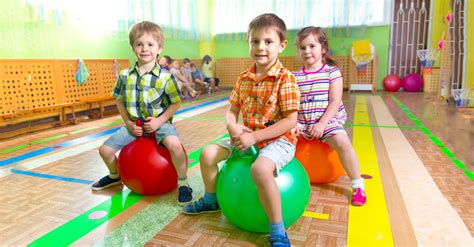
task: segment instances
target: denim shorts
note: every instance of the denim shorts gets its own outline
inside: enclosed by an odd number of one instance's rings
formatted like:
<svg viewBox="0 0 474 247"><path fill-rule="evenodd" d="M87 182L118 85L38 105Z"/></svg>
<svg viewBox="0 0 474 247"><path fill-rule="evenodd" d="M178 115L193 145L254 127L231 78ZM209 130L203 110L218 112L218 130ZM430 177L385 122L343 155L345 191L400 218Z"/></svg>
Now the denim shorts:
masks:
<svg viewBox="0 0 474 247"><path fill-rule="evenodd" d="M265 157L271 160L275 163L277 172L290 162L294 158L295 152L295 145L281 138L271 143L259 150L258 157ZM215 143L220 146L229 150L229 157L232 151L232 147L230 138L224 138Z"/></svg>
<svg viewBox="0 0 474 247"><path fill-rule="evenodd" d="M137 138L130 132L126 126L123 126L116 132L105 141L104 144L116 150L121 150L125 146ZM155 133L156 138L158 145L168 136L178 136L176 129L171 123L166 122L159 127Z"/></svg>

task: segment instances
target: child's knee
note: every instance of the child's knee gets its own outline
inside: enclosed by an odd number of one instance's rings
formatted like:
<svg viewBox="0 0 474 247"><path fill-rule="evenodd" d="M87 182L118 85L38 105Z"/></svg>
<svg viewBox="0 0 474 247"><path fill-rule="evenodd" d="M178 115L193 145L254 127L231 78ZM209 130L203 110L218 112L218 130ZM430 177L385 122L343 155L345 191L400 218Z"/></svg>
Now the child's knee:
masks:
<svg viewBox="0 0 474 247"><path fill-rule="evenodd" d="M105 159L109 159L115 156L116 150L106 145L101 145L99 148L99 153L101 157Z"/></svg>
<svg viewBox="0 0 474 247"><path fill-rule="evenodd" d="M273 169L269 168L271 167L268 163L268 165L263 164L259 163L261 164L253 164L251 167L251 173L252 177L256 184L262 184L268 178L273 178Z"/></svg>
<svg viewBox="0 0 474 247"><path fill-rule="evenodd" d="M210 165L208 166L214 165L227 158L228 154L228 151L218 145L214 144L207 146L201 151L200 157L200 161L201 165Z"/></svg>
<svg viewBox="0 0 474 247"><path fill-rule="evenodd" d="M176 140L174 140L167 142L165 145L166 147L172 155L178 155L184 153L183 148L180 142Z"/></svg>

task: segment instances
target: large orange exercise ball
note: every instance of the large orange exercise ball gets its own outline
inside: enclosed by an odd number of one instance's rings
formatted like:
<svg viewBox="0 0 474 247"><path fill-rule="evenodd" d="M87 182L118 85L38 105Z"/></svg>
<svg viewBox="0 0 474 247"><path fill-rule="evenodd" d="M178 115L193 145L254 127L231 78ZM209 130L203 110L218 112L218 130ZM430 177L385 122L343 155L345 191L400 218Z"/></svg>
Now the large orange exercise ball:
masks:
<svg viewBox="0 0 474 247"><path fill-rule="evenodd" d="M260 202L257 187L251 175L251 166L257 158L258 153L254 147L245 152L241 152L234 150L231 157L224 163L218 175L216 185L218 202L222 212L226 217L228 221L242 229L253 232L268 233L269 229L269 220ZM288 227L297 221L303 214L309 202L310 196L310 185L309 180L305 171L301 164L295 159L281 169L278 176L275 180L279 189L281 198L282 214L284 225Z"/></svg>
<svg viewBox="0 0 474 247"><path fill-rule="evenodd" d="M177 187L177 174L171 159L170 152L164 147L157 144L154 135L149 136L139 137L123 148L120 153L118 159L118 169L122 182L131 190L136 193L144 195L157 195L166 193Z"/></svg>
<svg viewBox="0 0 474 247"><path fill-rule="evenodd" d="M322 142L316 138L310 141L300 136L296 148L295 158L300 161L307 173L310 181L313 184L322 184L331 182L336 180L345 173L344 169L339 159L337 152L331 148L328 144Z"/></svg>

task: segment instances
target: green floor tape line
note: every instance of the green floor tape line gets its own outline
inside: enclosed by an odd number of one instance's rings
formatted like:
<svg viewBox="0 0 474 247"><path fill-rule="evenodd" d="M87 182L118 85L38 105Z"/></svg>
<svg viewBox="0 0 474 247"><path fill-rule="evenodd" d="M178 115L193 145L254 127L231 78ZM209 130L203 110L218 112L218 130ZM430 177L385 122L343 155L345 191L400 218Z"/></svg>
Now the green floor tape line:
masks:
<svg viewBox="0 0 474 247"><path fill-rule="evenodd" d="M447 156L450 160L452 160L456 167L457 167L467 176L470 181L474 180L474 176L472 171L471 171L461 162L456 158L455 154L454 154L446 147L445 147L444 143L439 140L436 136L432 135L431 131L428 128L424 127L423 123L417 119L415 115L411 113L409 109L395 96L391 96L392 100L396 102L398 106L402 109L415 124L417 126L419 126L423 133L425 133L430 140L437 146L439 147L441 152Z"/></svg>
<svg viewBox="0 0 474 247"><path fill-rule="evenodd" d="M440 149L447 157L451 159L455 158L455 156L449 149L445 147L441 147Z"/></svg>
<svg viewBox="0 0 474 247"><path fill-rule="evenodd" d="M111 232L103 239L95 243L94 246L109 246L113 247L118 246L142 246L167 225L181 213L182 207L177 204L177 192L173 191L160 197L154 202L146 208L137 213L128 219L126 222L119 226ZM204 187L200 173L189 178L189 183L193 190L193 198L197 198L204 194Z"/></svg>
<svg viewBox="0 0 474 247"><path fill-rule="evenodd" d="M32 141L31 144L33 145L45 142L52 140L57 139L64 137L68 136L66 135L68 134L62 134L60 135L54 136L38 140Z"/></svg>
<svg viewBox="0 0 474 247"><path fill-rule="evenodd" d="M50 232L35 240L27 246L66 246L71 244L91 231L131 206L143 198L144 196L133 193L128 190L116 194L109 199L93 208L78 216L72 220L62 225ZM90 219L89 217L93 212L103 211L107 212L107 215L98 219Z"/></svg>
<svg viewBox="0 0 474 247"><path fill-rule="evenodd" d="M123 119L120 119L110 122L99 125L100 126L102 127L107 126L113 125L121 123L123 123Z"/></svg>
<svg viewBox="0 0 474 247"><path fill-rule="evenodd" d="M132 193L128 190L126 190L116 194L104 202L89 210L80 215L30 243L30 246L66 246L76 241L96 228L134 204L143 198L144 196ZM210 143L214 143L221 139L230 136L225 134L212 141L189 154L188 159L192 160L189 164L189 168L199 163L199 158L201 150ZM89 215L98 211L103 211L107 212L107 216L96 220L89 219ZM177 206L177 197L176 193L169 193L162 198L167 198L167 196L172 196L173 200L173 205L169 204L171 208ZM199 192L193 188L195 192Z"/></svg>
<svg viewBox="0 0 474 247"><path fill-rule="evenodd" d="M98 126L94 126L86 128L85 128L78 130L70 132L70 134L74 135L75 134L81 133L87 131L97 129L100 127Z"/></svg>
<svg viewBox="0 0 474 247"><path fill-rule="evenodd" d="M436 137L432 135L429 135L428 137L436 146L440 147L444 147L444 144Z"/></svg>
<svg viewBox="0 0 474 247"><path fill-rule="evenodd" d="M18 145L18 146L7 149L0 152L0 154L6 154L10 152L18 150L29 146L29 144L20 144L22 145Z"/></svg>

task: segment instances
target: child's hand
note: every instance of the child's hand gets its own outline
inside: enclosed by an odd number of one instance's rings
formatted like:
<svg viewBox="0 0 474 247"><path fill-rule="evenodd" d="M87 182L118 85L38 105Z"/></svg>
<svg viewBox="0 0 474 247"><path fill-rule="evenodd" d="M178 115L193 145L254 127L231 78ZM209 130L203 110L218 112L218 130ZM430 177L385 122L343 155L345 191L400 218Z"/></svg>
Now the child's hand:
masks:
<svg viewBox="0 0 474 247"><path fill-rule="evenodd" d="M311 138L321 138L323 134L326 127L326 124L318 122L318 123L314 124L316 125L309 126L308 131Z"/></svg>
<svg viewBox="0 0 474 247"><path fill-rule="evenodd" d="M151 133L157 130L160 126L158 119L154 117L147 117L145 120L143 127L143 130L147 133Z"/></svg>
<svg viewBox="0 0 474 247"><path fill-rule="evenodd" d="M243 151L250 147L256 143L256 138L254 133L245 132L234 138L231 139L233 139L233 143L236 148L241 151Z"/></svg>
<svg viewBox="0 0 474 247"><path fill-rule="evenodd" d="M129 130L136 136L142 136L143 134L143 128L139 126L138 126L132 121L126 121L126 125Z"/></svg>
<svg viewBox="0 0 474 247"><path fill-rule="evenodd" d="M243 125L237 124L229 124L227 127L229 134L231 138L233 144L233 139L239 136L243 133L245 132L250 133L254 132L249 128Z"/></svg>

